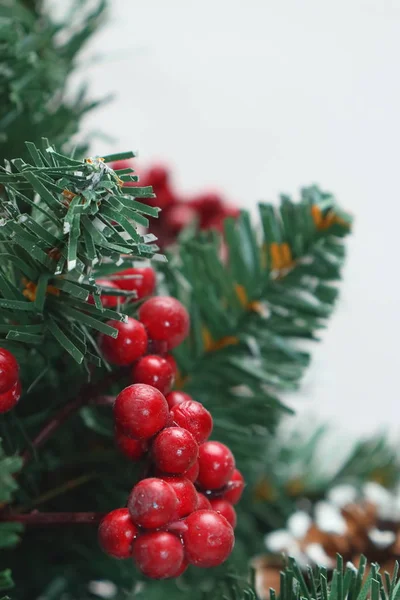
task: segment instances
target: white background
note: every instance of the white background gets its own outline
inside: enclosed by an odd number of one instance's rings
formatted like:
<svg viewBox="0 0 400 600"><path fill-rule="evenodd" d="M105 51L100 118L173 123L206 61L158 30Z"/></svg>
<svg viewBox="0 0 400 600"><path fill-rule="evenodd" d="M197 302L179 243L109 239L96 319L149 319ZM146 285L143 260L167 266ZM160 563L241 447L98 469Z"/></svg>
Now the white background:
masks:
<svg viewBox="0 0 400 600"><path fill-rule="evenodd" d="M90 46L90 54L102 55L102 61L84 70L94 96L116 92L116 100L87 119L86 131L101 130L115 137L115 142L93 139L92 151L100 155L112 150L139 149L144 163L161 158L173 167L180 190L191 191L216 186L225 192L228 199L252 209L258 200L275 200L280 191L296 195L298 188L315 182L336 194L343 206L357 217L339 305L321 344L313 346L314 361L301 389L289 399L294 406L312 407L321 419L340 425L342 432L368 433L387 425L394 434L400 430L399 357L399 179L400 95L399 59L400 49L400 2L380 0L113 0L109 24Z"/></svg>

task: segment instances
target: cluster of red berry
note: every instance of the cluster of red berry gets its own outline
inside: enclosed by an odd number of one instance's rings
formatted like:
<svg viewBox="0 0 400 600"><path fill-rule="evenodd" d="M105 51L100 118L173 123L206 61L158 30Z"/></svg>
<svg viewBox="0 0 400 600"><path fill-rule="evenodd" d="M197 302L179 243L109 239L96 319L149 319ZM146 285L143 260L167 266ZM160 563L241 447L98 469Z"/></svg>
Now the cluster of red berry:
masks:
<svg viewBox="0 0 400 600"><path fill-rule="evenodd" d="M162 209L161 218L152 223L151 231L157 235L160 246L165 246L173 242L178 233L196 219L201 229L205 230L210 229L223 230L223 221L228 217L238 217L240 212L238 208L226 202L220 194L212 191L202 193L190 198L184 197L178 192L174 188L170 171L162 165L155 165L140 174L140 183L125 183L129 185L152 186L157 197L153 199L145 199L144 203L156 206ZM112 164L113 169L132 168L137 171L136 163L129 160L122 160Z"/></svg>
<svg viewBox="0 0 400 600"><path fill-rule="evenodd" d="M20 398L21 394L21 384L19 378L19 366L17 361L13 354L4 348L0 348L0 413L4 413L12 409L16 405Z"/></svg>
<svg viewBox="0 0 400 600"><path fill-rule="evenodd" d="M99 541L102 548L109 554L117 558L127 558L132 556L137 566L146 576L157 579L176 577L183 573L189 563L203 568L217 566L227 559L233 549L236 515L233 505L238 502L244 487L243 477L235 467L235 460L228 447L216 441L208 441L213 425L212 417L205 407L185 393L171 390L176 369L173 358L166 353L181 343L189 332L189 315L181 303L171 297L151 297L140 306L137 320L129 318L127 323L111 323L119 329L118 338L102 337L101 346L105 357L114 364L123 365L132 364L132 384L122 390L115 400L114 413L116 444L129 459L137 460L146 454L149 460L148 476L133 487L127 502L127 507L114 510L105 517L99 526ZM159 355L145 354L149 347L158 349Z"/></svg>
<svg viewBox="0 0 400 600"><path fill-rule="evenodd" d="M135 300L141 299L151 295L155 289L156 281L154 270L149 267L133 267L120 271L110 277L112 278L100 278L96 279L97 286L108 288L108 290L122 290L136 293ZM120 302L125 300L121 297L102 294L101 297L102 304L104 308L115 308ZM88 302L94 305L94 298L90 296Z"/></svg>

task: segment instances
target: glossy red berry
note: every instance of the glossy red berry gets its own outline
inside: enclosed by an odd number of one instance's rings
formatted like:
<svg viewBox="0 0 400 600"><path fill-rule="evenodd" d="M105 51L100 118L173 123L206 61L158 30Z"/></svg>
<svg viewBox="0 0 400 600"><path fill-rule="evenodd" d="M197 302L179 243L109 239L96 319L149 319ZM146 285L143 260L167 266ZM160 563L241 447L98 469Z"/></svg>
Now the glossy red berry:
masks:
<svg viewBox="0 0 400 600"><path fill-rule="evenodd" d="M186 429L191 433L199 444L203 443L208 438L212 431L213 423L211 415L207 409L200 403L193 400L188 400L175 405L171 410L171 416L173 420L177 425Z"/></svg>
<svg viewBox="0 0 400 600"><path fill-rule="evenodd" d="M127 505L131 516L134 523L148 529L158 528L166 525L175 518L178 505L178 498L173 487L163 480L158 478L148 478L142 480L134 486L129 496Z"/></svg>
<svg viewBox="0 0 400 600"><path fill-rule="evenodd" d="M233 473L235 466L235 461L232 453L226 445L216 441L208 441L201 445L199 449L199 468L198 484L204 489L209 490L213 490L221 488L229 481Z"/></svg>
<svg viewBox="0 0 400 600"><path fill-rule="evenodd" d="M117 306L120 298L122 302L123 301L122 297L115 296L103 294L100 295L101 301L104 308L113 308ZM101 288L105 288L114 289L118 290L119 288L113 281L105 279L97 279L96 284ZM95 304L94 300L93 295L90 295L88 299L88 304Z"/></svg>
<svg viewBox="0 0 400 600"><path fill-rule="evenodd" d="M134 542L132 556L139 570L148 577L154 579L165 579L179 576L186 569L186 562L184 558L184 549L181 540L171 533L167 532L158 531L143 534Z"/></svg>
<svg viewBox="0 0 400 600"><path fill-rule="evenodd" d="M140 459L145 453L147 449L147 444L142 440L135 439L127 436L121 431L116 427L115 434L115 440L116 444L119 449L124 455L130 459L135 461Z"/></svg>
<svg viewBox="0 0 400 600"><path fill-rule="evenodd" d="M104 552L116 558L121 559L129 558L131 556L133 540L138 536L138 529L132 521L131 517L127 508L119 508L107 514L100 523L98 531L98 540L100 545Z"/></svg>
<svg viewBox="0 0 400 600"><path fill-rule="evenodd" d="M178 500L178 504L176 509L175 518L181 519L196 510L198 501L197 492L192 482L185 478L181 477L165 477L161 478L170 485L174 490Z"/></svg>
<svg viewBox="0 0 400 600"><path fill-rule="evenodd" d="M149 299L143 303L139 310L139 318L145 327L150 338L158 342L166 342L168 350L170 350L177 346L185 339L189 332L190 322L189 315L185 307L179 301L174 298L165 296L157 296Z"/></svg>
<svg viewBox="0 0 400 600"><path fill-rule="evenodd" d="M217 566L221 564L228 558L232 551L234 544L234 533L232 527L222 515L213 511L205 510L198 510L187 517L185 521L187 529L182 535L185 548L186 557L189 563L204 568Z"/></svg>
<svg viewBox="0 0 400 600"><path fill-rule="evenodd" d="M185 572L189 565L189 564L184 556L184 559L180 568L174 575L174 576L172 577L177 578L183 574Z"/></svg>
<svg viewBox="0 0 400 600"><path fill-rule="evenodd" d="M156 276L154 270L150 267L139 267L135 268L131 267L117 273L114 280L115 284L121 289L128 291L135 291L137 295L138 300L151 295L154 291L156 284Z"/></svg>
<svg viewBox="0 0 400 600"><path fill-rule="evenodd" d="M198 493L198 510L212 510L212 507L210 502L208 498L203 494L202 493Z"/></svg>
<svg viewBox="0 0 400 600"><path fill-rule="evenodd" d="M199 472L199 464L197 459L196 462L186 471L182 474L182 476L188 479L192 482L194 483L197 479Z"/></svg>
<svg viewBox="0 0 400 600"><path fill-rule="evenodd" d="M235 529L237 518L236 512L231 503L223 499L217 498L209 500L213 510L225 517L229 524Z"/></svg>
<svg viewBox="0 0 400 600"><path fill-rule="evenodd" d="M124 323L117 321L108 321L107 324L119 330L117 339L107 335L102 335L100 339L100 346L106 360L112 364L120 366L124 366L129 365L142 356L146 352L148 340L146 330L140 322L128 316L128 322Z"/></svg>
<svg viewBox="0 0 400 600"><path fill-rule="evenodd" d="M0 348L0 394L7 392L15 385L18 379L19 375L19 366L17 361L13 354L4 348Z"/></svg>
<svg viewBox="0 0 400 600"><path fill-rule="evenodd" d="M245 482L243 477L239 470L235 469L230 479L226 485L226 488L224 492L222 497L229 502L234 505L238 503L244 490Z"/></svg>
<svg viewBox="0 0 400 600"><path fill-rule="evenodd" d="M166 399L170 409L171 409L178 404L188 400L192 401L192 399L190 395L184 392L176 390L173 391L166 395Z"/></svg>
<svg viewBox="0 0 400 600"><path fill-rule="evenodd" d="M172 369L176 376L176 374L178 369L176 361L173 356L172 354L166 354L164 357L170 365Z"/></svg>
<svg viewBox="0 0 400 600"><path fill-rule="evenodd" d="M155 355L148 355L141 358L134 366L132 370L132 377L134 382L150 385L161 391L164 395L170 391L174 383L175 373L170 363L166 359L161 356Z"/></svg>
<svg viewBox="0 0 400 600"><path fill-rule="evenodd" d="M133 384L122 390L115 400L114 409L114 416L116 425L118 429L127 435L139 439L147 439L158 433L162 429L166 426L169 419L168 405L164 396L160 391L151 386L143 384Z"/></svg>
<svg viewBox="0 0 400 600"><path fill-rule="evenodd" d="M21 384L18 379L17 382L6 392L0 395L0 414L8 411L12 409L18 402L20 398L22 391Z"/></svg>
<svg viewBox="0 0 400 600"><path fill-rule="evenodd" d="M176 474L182 474L195 464L197 460L199 450L197 442L191 434L185 429L178 427L168 427L158 434L153 443L152 449L154 462L157 468L165 473Z"/></svg>

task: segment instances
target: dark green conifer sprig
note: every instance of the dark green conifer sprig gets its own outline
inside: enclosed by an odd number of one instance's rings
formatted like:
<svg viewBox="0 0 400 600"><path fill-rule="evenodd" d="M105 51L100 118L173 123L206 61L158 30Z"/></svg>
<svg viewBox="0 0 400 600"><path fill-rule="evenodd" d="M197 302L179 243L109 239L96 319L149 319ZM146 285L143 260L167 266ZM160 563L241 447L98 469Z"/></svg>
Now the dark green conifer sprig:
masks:
<svg viewBox="0 0 400 600"><path fill-rule="evenodd" d="M366 481L376 481L386 488L393 489L399 481L400 473L400 457L395 447L390 445L385 435L376 435L357 441L345 456L339 460L337 456L327 464L327 458L333 455L336 448L328 439L329 428L321 426L311 433L291 429L285 433L278 430L277 435L271 443L265 456L264 470L254 491L252 509L265 530L273 530L285 526L288 518L297 510L302 499L315 502L324 498L329 490L338 485L349 484L359 489Z"/></svg>
<svg viewBox="0 0 400 600"><path fill-rule="evenodd" d="M310 355L299 348L296 339L317 339L316 334L331 313L338 292L333 283L339 279L345 251L342 238L350 232L350 216L342 212L331 195L312 187L302 190L300 202L296 203L283 196L279 209L267 204L259 205L261 231L251 225L249 214L244 211L236 222L229 218L225 223L225 238L228 260L221 260L221 239L215 235L188 236L181 240L178 253L170 256L164 269L166 290L188 306L191 316L191 330L189 338L176 351L183 389L212 409L216 437L226 441L237 456L242 467L254 477L262 472L267 441L266 430L273 431L282 413L288 410L278 397L279 390L295 390L310 359Z"/></svg>
<svg viewBox="0 0 400 600"><path fill-rule="evenodd" d="M307 573L302 572L293 557L288 559L288 564L281 576L280 593L271 592L270 599L274 600L278 597L282 600L398 600L400 593L400 581L398 571L398 565L396 561L392 574L385 572L381 573L379 565L374 563L368 565L366 557L361 556L358 567L350 563L344 567L342 557L338 555L336 568L329 574L324 567L317 567L314 571L308 567Z"/></svg>
<svg viewBox="0 0 400 600"><path fill-rule="evenodd" d="M40 149L32 143L26 143L31 158L30 163L15 158L6 168L0 168L0 216L1 220L0 243L2 258L0 269L0 334L3 346L12 343L42 344L45 335L53 337L79 363L86 357L99 364L99 357L88 331L93 330L115 336L117 331L104 323L106 319L126 319L122 313L103 309L100 299L100 289L95 285L94 270L108 260L113 264L114 269L124 265L123 255L139 258L151 258L157 250L154 236L140 234L137 227L149 225L146 215L156 217L159 211L134 199L138 197L153 197L151 188L123 187L124 182L137 180L131 168L115 173L105 162L134 156L131 152L79 161L61 154L45 140ZM88 294L93 294L95 305L87 305ZM118 291L116 295L127 295Z"/></svg>
<svg viewBox="0 0 400 600"><path fill-rule="evenodd" d="M98 28L104 18L106 1L100 0L93 4L86 0L72 2L62 22L55 22L51 15L52 3L26 2L19 0L4 0L0 7L0 104L2 108L0 119L0 165L8 158L19 156L27 160L29 155L25 146L26 139L39 143L44 131L58 148L68 152L73 146L73 136L78 132L81 117L100 103L87 100L85 89L81 89L75 97L67 96L68 76L77 68L77 58L83 46ZM78 148L79 156L84 153L86 144Z"/></svg>

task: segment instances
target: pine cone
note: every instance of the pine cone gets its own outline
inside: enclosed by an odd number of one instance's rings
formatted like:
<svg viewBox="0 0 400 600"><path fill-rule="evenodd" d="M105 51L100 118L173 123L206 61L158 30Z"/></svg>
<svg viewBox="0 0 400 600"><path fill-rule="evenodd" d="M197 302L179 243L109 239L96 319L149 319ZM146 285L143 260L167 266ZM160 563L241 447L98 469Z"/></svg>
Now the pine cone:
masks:
<svg viewBox="0 0 400 600"><path fill-rule="evenodd" d="M258 559L255 564L260 598L269 598L269 588L279 589L279 573L285 563L282 554L292 556L297 560L300 567L320 565L332 570L335 565L337 552L341 555L345 563L350 562L357 565L361 554L365 555L370 563L376 562L391 574L395 561L400 559L400 488L392 493L375 482L368 482L359 492L354 486L344 485L332 489L325 500L316 502L309 514L303 511L298 511L292 515L288 521L286 530L276 531L266 536L266 545L271 554L263 559ZM277 559L278 554L283 558Z"/></svg>

